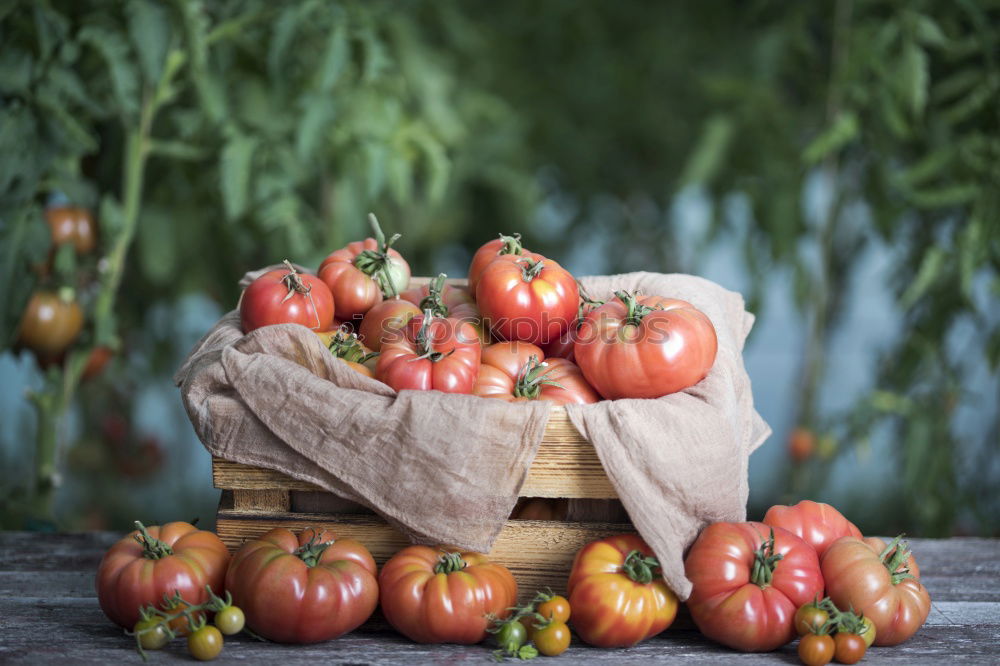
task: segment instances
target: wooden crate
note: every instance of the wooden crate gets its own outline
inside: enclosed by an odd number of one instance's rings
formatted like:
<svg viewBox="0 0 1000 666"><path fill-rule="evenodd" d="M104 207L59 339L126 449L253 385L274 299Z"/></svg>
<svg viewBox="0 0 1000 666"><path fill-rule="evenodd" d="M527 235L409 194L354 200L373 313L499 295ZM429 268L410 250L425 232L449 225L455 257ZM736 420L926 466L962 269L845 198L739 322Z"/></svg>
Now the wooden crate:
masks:
<svg viewBox="0 0 1000 666"><path fill-rule="evenodd" d="M347 512L343 508L327 509L347 504L312 484L292 478L280 472L241 464L215 457L212 462L213 484L223 492L217 516L217 532L230 549L277 526L295 529L309 525L322 525L345 537L357 538L367 546L379 565L408 543L404 537L377 516L370 513ZM587 542L610 535L635 531L628 522L602 522L598 520L558 521L512 520L507 521L490 554L491 558L511 569L524 593L529 595L546 586L562 592L575 552ZM580 500L614 500L617 496L592 445L582 436L569 419L564 407L553 405L539 449L521 491L522 497L565 498ZM411 285L425 284L428 278L413 278ZM465 280L448 280L461 286Z"/></svg>

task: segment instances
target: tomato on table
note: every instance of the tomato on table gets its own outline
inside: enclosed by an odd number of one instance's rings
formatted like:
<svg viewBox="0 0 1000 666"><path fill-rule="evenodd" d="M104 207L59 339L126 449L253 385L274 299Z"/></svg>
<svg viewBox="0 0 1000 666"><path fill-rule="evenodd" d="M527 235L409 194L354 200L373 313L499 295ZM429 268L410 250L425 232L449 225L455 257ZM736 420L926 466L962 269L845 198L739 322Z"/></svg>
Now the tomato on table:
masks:
<svg viewBox="0 0 1000 666"><path fill-rule="evenodd" d="M510 402L541 399L560 404L587 404L599 401L600 397L586 381L578 367L570 361L560 358L543 360L543 351L538 347L529 343L514 341L496 343L483 349L480 368L473 393L481 397L501 399Z"/></svg>
<svg viewBox="0 0 1000 666"><path fill-rule="evenodd" d="M797 636L794 620L797 611L802 605L822 596L824 583L815 549L788 530L755 522L735 523L719 522L705 528L690 549L685 560L685 573L694 586L687 605L695 622L703 634L715 641L741 651L771 651L789 642Z"/></svg>
<svg viewBox="0 0 1000 666"><path fill-rule="evenodd" d="M831 661L835 652L835 644L834 640L830 635L824 634L809 633L803 636L800 641L797 650L798 655L803 664L807 666L823 666Z"/></svg>
<svg viewBox="0 0 1000 666"><path fill-rule="evenodd" d="M838 632L834 637L835 649L834 654L834 658L837 662L845 664L852 664L856 663L862 659L868 647L864 638L860 635L852 633Z"/></svg>
<svg viewBox="0 0 1000 666"><path fill-rule="evenodd" d="M767 525L781 527L795 534L814 547L820 560L832 543L843 536L861 537L862 535L858 528L831 505L810 500L803 500L794 506L774 505L766 513L762 522Z"/></svg>
<svg viewBox="0 0 1000 666"><path fill-rule="evenodd" d="M334 316L334 299L326 285L315 276L298 272L286 259L284 269L272 270L255 279L242 294L239 307L242 329L245 334L263 326L295 322L315 331L325 331L333 328Z"/></svg>
<svg viewBox="0 0 1000 666"><path fill-rule="evenodd" d="M204 625L190 634L187 639L187 645L189 653L197 660L204 661L213 660L218 657L223 648L224 640L222 635L217 627L210 625Z"/></svg>
<svg viewBox="0 0 1000 666"><path fill-rule="evenodd" d="M558 656L567 650L571 641L571 633L566 623L562 621L552 621L543 624L533 632L532 639L539 653L545 656Z"/></svg>
<svg viewBox="0 0 1000 666"><path fill-rule="evenodd" d="M379 577L381 607L386 619L396 630L416 642L474 644L485 638L489 624L488 614L506 619L517 598L517 585L511 573L503 566L489 561L485 555L468 552L447 552L420 545L405 548L394 555L383 567Z"/></svg>
<svg viewBox="0 0 1000 666"><path fill-rule="evenodd" d="M468 287L471 294L475 294L481 274L488 264L501 255L508 255L521 256L524 251L520 241L521 237L519 233L515 233L509 236L501 234L498 239L494 239L483 244L474 254L468 270Z"/></svg>
<svg viewBox="0 0 1000 666"><path fill-rule="evenodd" d="M402 340L384 343L376 367L376 378L398 391L406 389L421 390L435 390L454 393L472 393L479 370L481 349L475 330L471 324L457 319L434 317L429 312L411 319L403 330L404 336Z"/></svg>

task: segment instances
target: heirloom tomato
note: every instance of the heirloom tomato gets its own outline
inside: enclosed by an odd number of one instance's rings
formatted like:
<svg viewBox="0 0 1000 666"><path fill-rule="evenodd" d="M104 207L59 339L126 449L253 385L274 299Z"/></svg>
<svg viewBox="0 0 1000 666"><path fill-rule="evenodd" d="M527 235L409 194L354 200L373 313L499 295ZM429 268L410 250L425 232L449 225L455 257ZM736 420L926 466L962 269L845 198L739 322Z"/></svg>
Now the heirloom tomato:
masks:
<svg viewBox="0 0 1000 666"><path fill-rule="evenodd" d="M480 276L476 289L476 300L485 321L492 332L504 340L518 340L535 344L541 344L557 340L573 323L576 318L579 301L579 292L575 279L555 261L533 253L524 253L520 255L500 255L487 265Z"/></svg>
<svg viewBox="0 0 1000 666"><path fill-rule="evenodd" d="M655 296L638 297L619 290L617 298L596 308L586 315L579 329L575 349L576 360L588 381L605 398L656 398L685 389L701 381L712 367L717 351L716 331L708 317L685 301Z"/></svg>
<svg viewBox="0 0 1000 666"><path fill-rule="evenodd" d="M325 282L333 295L336 306L336 316L344 322L365 314L384 298L393 298L399 295L410 281L410 267L403 257L390 246L399 238L399 234L393 235L387 242L374 215L368 215L375 237L349 243L346 247L334 251L323 260L317 272L319 278Z"/></svg>
<svg viewBox="0 0 1000 666"><path fill-rule="evenodd" d="M316 331L325 331L332 328L334 319L334 301L327 286L315 276L300 273L286 260L286 269L273 270L263 274L251 283L242 294L239 306L242 328L245 334L263 326L287 323L297 323Z"/></svg>
<svg viewBox="0 0 1000 666"><path fill-rule="evenodd" d="M542 350L529 343L513 341L496 343L483 349L481 364L473 393L482 397L501 399L510 402L540 399L562 404L574 403L585 404L597 402L600 398L584 378L578 367L570 361L559 358L542 361Z"/></svg>
<svg viewBox="0 0 1000 666"><path fill-rule="evenodd" d="M799 537L779 527L775 528L757 522L735 523L719 522L705 528L690 549L685 561L685 573L694 586L687 604L696 625L707 637L735 649L746 651L770 651L787 643L797 636L794 620L798 607L823 595L823 579L815 550Z"/></svg>
<svg viewBox="0 0 1000 666"><path fill-rule="evenodd" d="M896 645L910 638L926 621L930 608L930 595L921 583L919 568L905 543L898 537L888 544L876 537L862 538L847 536L836 541L828 549L822 560L822 572L826 581L827 593L838 608L852 608L875 626L875 644L881 646Z"/></svg>
<svg viewBox="0 0 1000 666"><path fill-rule="evenodd" d="M401 298L391 298L383 301L374 306L365 314L358 330L358 337L360 341L376 352L380 351L384 342L395 340L399 341L405 336L400 332L412 318L421 315L420 309L412 303Z"/></svg>
<svg viewBox="0 0 1000 666"><path fill-rule="evenodd" d="M628 647L662 632L672 623L676 615L678 602L676 597L663 580L658 563L648 545L637 535L630 534L610 537L589 543L576 554L567 585L570 606L572 610L570 621L575 631L586 643L599 647Z"/></svg>
<svg viewBox="0 0 1000 666"><path fill-rule="evenodd" d="M859 529L836 509L830 505L809 500L803 500L794 506L778 505L772 506L764 516L763 523L770 526L781 527L795 534L814 547L820 560L832 543L843 536L862 537Z"/></svg>
<svg viewBox="0 0 1000 666"><path fill-rule="evenodd" d="M96 586L100 606L109 619L125 628L133 628L140 618L140 608L149 605L160 607L166 597L171 597L178 593L191 604L201 604L208 600L207 584L215 594L222 594L229 557L228 549L214 533L200 530L186 522L175 522L147 528L137 521L137 529L113 545L104 556L98 568Z"/></svg>
<svg viewBox="0 0 1000 666"><path fill-rule="evenodd" d="M36 291L32 295L24 312L18 330L18 338L20 343L36 352L39 356L50 358L58 355L68 348L81 332L83 325L83 313L78 303L70 297L49 291Z"/></svg>
<svg viewBox="0 0 1000 666"><path fill-rule="evenodd" d="M410 320L404 330L404 339L383 344L376 368L376 377L398 391L406 389L425 390L436 390L455 393L472 393L479 370L481 349L475 330L470 323L448 318L432 317L429 311Z"/></svg>
<svg viewBox="0 0 1000 666"><path fill-rule="evenodd" d="M96 226L92 215L86 208L75 206L50 206L45 211L45 216L49 226L53 245L58 246L65 244L72 244L77 254L86 254L92 252L96 245Z"/></svg>
<svg viewBox="0 0 1000 666"><path fill-rule="evenodd" d="M436 316L467 321L475 327L482 343L487 343L488 337L482 322L482 317L471 293L467 288L445 283L446 275L442 273L426 285L412 288L403 293L401 297L419 308L421 312L429 310Z"/></svg>
<svg viewBox="0 0 1000 666"><path fill-rule="evenodd" d="M288 643L311 643L333 639L358 627L370 617L378 602L378 588L375 563L369 551L358 541L351 539L337 539L331 531L309 527L296 535L284 528L275 528L255 540L246 542L235 554L226 578L226 586L236 604L244 611L247 625L257 634L274 641Z"/></svg>
<svg viewBox="0 0 1000 666"><path fill-rule="evenodd" d="M510 255L521 256L524 251L520 241L520 234L516 233L510 236L501 234L498 239L491 240L481 246L473 256L468 272L468 289L474 296L481 275L486 266L499 256L504 255Z"/></svg>
<svg viewBox="0 0 1000 666"><path fill-rule="evenodd" d="M406 547L396 554L383 566L379 578L381 607L386 620L398 631L413 640L422 643L449 643L472 644L480 642L486 635L490 622L489 615L506 618L517 599L517 584L509 571L501 565L490 562L485 555L465 552L445 552L426 546Z"/></svg>

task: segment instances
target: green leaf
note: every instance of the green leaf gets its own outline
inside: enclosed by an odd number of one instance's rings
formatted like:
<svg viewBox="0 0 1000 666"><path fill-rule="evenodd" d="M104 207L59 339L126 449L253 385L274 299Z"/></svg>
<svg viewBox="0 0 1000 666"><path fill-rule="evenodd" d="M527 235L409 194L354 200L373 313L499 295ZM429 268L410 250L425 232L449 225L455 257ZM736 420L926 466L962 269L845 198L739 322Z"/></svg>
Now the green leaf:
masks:
<svg viewBox="0 0 1000 666"><path fill-rule="evenodd" d="M209 155L208 151L198 146L178 140L164 140L154 139L149 141L150 154L178 160L196 161L206 159Z"/></svg>
<svg viewBox="0 0 1000 666"><path fill-rule="evenodd" d="M679 182L681 187L693 184L700 184L710 182L718 171L725 157L734 132L734 124L731 118L726 115L718 114L711 117L705 124L697 144L688 159Z"/></svg>
<svg viewBox="0 0 1000 666"><path fill-rule="evenodd" d="M235 132L229 139L222 151L220 162L220 182L224 207L227 219L232 220L238 218L245 212L248 200L252 161L257 145L257 138Z"/></svg>
<svg viewBox="0 0 1000 666"><path fill-rule="evenodd" d="M952 164L955 152L951 146L944 146L926 156L915 164L903 171L900 177L901 182L908 186L915 186L933 179L943 174Z"/></svg>
<svg viewBox="0 0 1000 666"><path fill-rule="evenodd" d="M917 190L909 193L907 197L917 208L929 209L958 206L969 204L979 196L981 189L979 185L971 183L961 183L938 188Z"/></svg>
<svg viewBox="0 0 1000 666"><path fill-rule="evenodd" d="M915 17L915 32L917 40L926 45L940 47L946 45L947 39L943 31L936 21L928 15L918 13Z"/></svg>
<svg viewBox="0 0 1000 666"><path fill-rule="evenodd" d="M169 45L171 33L170 18L163 6L146 0L131 0L126 5L129 35L136 51L144 78L149 86L155 86L159 79Z"/></svg>
<svg viewBox="0 0 1000 666"><path fill-rule="evenodd" d="M292 43L300 26L317 8L321 4L314 0L310 0L299 4L286 6L273 25L267 56L267 63L269 75L272 80L281 81L286 70L285 55Z"/></svg>
<svg viewBox="0 0 1000 666"><path fill-rule="evenodd" d="M15 46L5 46L0 51L0 90L7 94L16 93L27 94L31 85L35 66L35 60L31 53Z"/></svg>
<svg viewBox="0 0 1000 666"><path fill-rule="evenodd" d="M344 70L349 56L349 47L346 18L337 22L330 35L324 56L317 71L317 82L319 90L325 93L329 93L337 82Z"/></svg>
<svg viewBox="0 0 1000 666"><path fill-rule="evenodd" d="M803 152L802 158L806 164L812 165L818 163L828 156L842 149L854 140L860 134L860 127L857 116L852 112L843 112L838 114L830 126L814 139L810 143Z"/></svg>
<svg viewBox="0 0 1000 666"><path fill-rule="evenodd" d="M308 95L305 99L306 108L298 125L295 144L296 154L301 161L311 158L321 146L320 145L324 131L328 129L334 118L335 112L334 100L332 95L323 93Z"/></svg>
<svg viewBox="0 0 1000 666"><path fill-rule="evenodd" d="M35 26L36 27L39 47L39 54L43 60L47 60L60 43L66 40L69 29L69 20L46 4L40 3L34 3L32 8Z"/></svg>
<svg viewBox="0 0 1000 666"><path fill-rule="evenodd" d="M115 101L119 112L125 115L133 115L138 111L139 101L139 83L133 55L130 48L121 35L92 23L87 25L80 31L78 38L82 43L89 44L102 58L107 66Z"/></svg>
<svg viewBox="0 0 1000 666"><path fill-rule="evenodd" d="M899 63L899 68L897 73L900 96L914 118L922 117L927 102L929 86L929 65L926 51L915 42L909 40L904 44Z"/></svg>
<svg viewBox="0 0 1000 666"><path fill-rule="evenodd" d="M931 246L924 254L919 268L915 277L905 290L900 300L901 306L905 309L909 309L924 296L937 280L945 267L946 261L946 255L944 250L936 246Z"/></svg>

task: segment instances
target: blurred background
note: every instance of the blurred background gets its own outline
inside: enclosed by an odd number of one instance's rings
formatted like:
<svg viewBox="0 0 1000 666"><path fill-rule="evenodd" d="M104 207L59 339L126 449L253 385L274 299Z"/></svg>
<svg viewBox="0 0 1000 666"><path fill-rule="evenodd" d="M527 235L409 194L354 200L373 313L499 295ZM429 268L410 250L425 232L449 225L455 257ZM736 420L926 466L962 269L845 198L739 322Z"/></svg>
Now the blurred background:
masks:
<svg viewBox="0 0 1000 666"><path fill-rule="evenodd" d="M527 244L581 275L640 270L698 273L742 294L758 320L744 350L758 408L775 432L751 460L751 519L771 504L809 498L833 502L867 532L917 535L1000 534L1000 14L996 4L968 0L664 3L590 0L419 2L81 0L0 4L0 527L36 529L126 528L137 517L149 522L195 518L211 526L219 493L211 487L209 458L189 424L171 376L197 339L238 300L237 281L245 271L287 259L313 267L331 250L367 235L366 212L374 210L418 275L463 276L473 249L500 232L521 232Z"/></svg>

